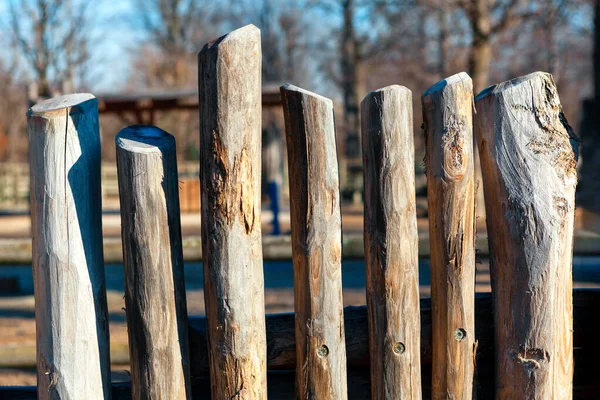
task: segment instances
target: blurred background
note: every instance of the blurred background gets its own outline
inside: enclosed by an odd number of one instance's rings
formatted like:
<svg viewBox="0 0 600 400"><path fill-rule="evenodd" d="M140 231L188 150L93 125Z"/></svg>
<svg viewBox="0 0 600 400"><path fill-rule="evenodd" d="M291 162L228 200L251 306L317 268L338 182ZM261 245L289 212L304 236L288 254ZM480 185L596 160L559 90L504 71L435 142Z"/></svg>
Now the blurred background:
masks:
<svg viewBox="0 0 600 400"><path fill-rule="evenodd" d="M71 92L92 92L99 100L106 269L111 328L111 348L116 380L127 380L127 344L123 298L123 267L121 263L120 223L114 140L119 129L131 124L153 124L173 134L177 140L189 314L204 314L200 245L199 136L196 57L203 44L250 22L262 31L263 131L263 206L262 221L265 238L265 291L267 312L293 311L293 302L286 150L279 86L287 81L334 100L340 170L344 240L343 284L345 304L364 304L364 265L362 258L362 162L360 136L360 101L368 92L390 84L401 84L413 91L416 185L421 257L419 267L422 296L429 296L429 276L426 183L423 168L424 145L421 124L421 93L440 79L465 70L473 78L475 94L489 85L542 69L553 74L566 117L582 141L577 199L574 270L575 287L600 287L600 151L600 66L600 5L594 0L230 0L212 1L194 0L0 0L0 283L0 385L35 384L35 328L30 244L28 142L25 113L30 106L43 99ZM490 291L483 197L478 191L478 242L477 291Z"/></svg>

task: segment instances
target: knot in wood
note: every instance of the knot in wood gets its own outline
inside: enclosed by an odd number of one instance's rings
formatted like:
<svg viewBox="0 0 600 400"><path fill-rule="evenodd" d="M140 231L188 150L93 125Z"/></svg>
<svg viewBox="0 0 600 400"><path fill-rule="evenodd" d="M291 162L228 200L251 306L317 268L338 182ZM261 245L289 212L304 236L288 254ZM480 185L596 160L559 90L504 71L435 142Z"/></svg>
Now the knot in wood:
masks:
<svg viewBox="0 0 600 400"><path fill-rule="evenodd" d="M467 125L464 121L453 119L445 126L442 138L443 168L446 177L455 180L461 180L466 174L469 161L468 156L468 149L465 149L465 136L468 132Z"/></svg>

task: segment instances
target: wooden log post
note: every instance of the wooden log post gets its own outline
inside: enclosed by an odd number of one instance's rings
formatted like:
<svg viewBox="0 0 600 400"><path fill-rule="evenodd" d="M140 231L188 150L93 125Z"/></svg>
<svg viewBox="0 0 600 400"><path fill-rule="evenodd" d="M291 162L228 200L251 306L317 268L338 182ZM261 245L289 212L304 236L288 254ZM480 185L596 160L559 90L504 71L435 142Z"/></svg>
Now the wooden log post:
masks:
<svg viewBox="0 0 600 400"><path fill-rule="evenodd" d="M189 369L189 355L186 301L184 279L175 138L157 127L138 125L125 128L116 136L116 147L122 230L123 253L125 276L125 300L128 329L133 399L157 399L166 396L170 399L191 399Z"/></svg>
<svg viewBox="0 0 600 400"><path fill-rule="evenodd" d="M465 73L459 73L441 81L429 88L422 96L424 126L426 145L426 163L431 261L431 293L433 313L433 344L432 399L472 399L475 356L474 296L475 268L475 245L473 131L472 127L473 89L471 78Z"/></svg>
<svg viewBox="0 0 600 400"><path fill-rule="evenodd" d="M32 252L35 300L38 388L39 399L110 399L110 354L102 237L102 214L100 172L100 145L97 98L90 94L73 94L46 100L32 107L27 113L30 156L30 198L32 229Z"/></svg>
<svg viewBox="0 0 600 400"><path fill-rule="evenodd" d="M296 388L299 399L347 399L346 361L341 272L341 220L339 190L339 177L336 150L333 104L330 100L288 84L281 87L287 142L290 182L292 245L294 272L294 298L296 318Z"/></svg>
<svg viewBox="0 0 600 400"><path fill-rule="evenodd" d="M261 55L260 30L251 24L230 33L205 46L199 54L199 85L201 157L200 162L202 233L206 314L208 318L212 399L263 399L267 397L266 380L266 342L261 230L261 193L260 178L261 156Z"/></svg>
<svg viewBox="0 0 600 400"><path fill-rule="evenodd" d="M573 231L577 174L578 141L563 115L555 84L550 74L537 72L484 89L477 97L477 137L481 157L490 247L490 266L495 305L497 376L497 399L572 399L573 358L572 269Z"/></svg>
<svg viewBox="0 0 600 400"><path fill-rule="evenodd" d="M364 218L366 283L369 331L372 399L421 399L419 286L418 275L418 237L416 213L412 100L412 92L405 87L394 85L373 92L366 96L361 105L365 200Z"/></svg>

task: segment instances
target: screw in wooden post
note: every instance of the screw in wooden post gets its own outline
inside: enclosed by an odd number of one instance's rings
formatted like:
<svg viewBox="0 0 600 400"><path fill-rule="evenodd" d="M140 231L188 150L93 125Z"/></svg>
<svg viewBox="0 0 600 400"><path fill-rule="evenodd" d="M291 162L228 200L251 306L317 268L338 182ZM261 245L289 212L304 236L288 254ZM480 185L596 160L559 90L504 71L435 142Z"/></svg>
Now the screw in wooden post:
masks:
<svg viewBox="0 0 600 400"><path fill-rule="evenodd" d="M410 90L402 86L392 85L367 94L361 104L361 113L364 172L365 206L364 212L366 291L369 328L369 338L372 398L377 400L391 398L412 400L421 398L420 324L418 268L418 237L415 198L414 148L412 94Z"/></svg>
<svg viewBox="0 0 600 400"><path fill-rule="evenodd" d="M473 133L472 126L473 90L471 78L465 73L459 73L437 83L428 89L422 96L424 131L426 142L426 163L431 261L432 336L433 346L432 399L453 398L467 400L472 398L474 366L474 339L471 334L462 340L456 340L456 329L463 329L467 332L474 332L475 232L474 199L475 193L474 182Z"/></svg>
<svg viewBox="0 0 600 400"><path fill-rule="evenodd" d="M286 83L281 89L285 122L290 176L290 198L293 260L294 268L294 298L296 317L296 387L299 399L312 399L317 397L322 399L343 400L347 398L347 380L341 270L341 221L338 168L336 150L333 105L331 100Z"/></svg>

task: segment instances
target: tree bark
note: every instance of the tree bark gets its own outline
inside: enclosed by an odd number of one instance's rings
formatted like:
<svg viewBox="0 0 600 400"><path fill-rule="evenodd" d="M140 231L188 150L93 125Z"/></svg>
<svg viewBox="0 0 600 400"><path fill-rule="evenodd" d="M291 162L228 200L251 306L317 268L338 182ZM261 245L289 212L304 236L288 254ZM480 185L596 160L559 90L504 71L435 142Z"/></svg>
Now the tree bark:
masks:
<svg viewBox="0 0 600 400"><path fill-rule="evenodd" d="M341 221L333 104L330 100L288 84L281 87L286 130L290 181L290 204L294 274L294 300L296 316L296 383L298 398L303 399L320 399L343 400L347 398L346 362L341 272Z"/></svg>
<svg viewBox="0 0 600 400"><path fill-rule="evenodd" d="M175 138L157 127L137 125L125 128L116 136L117 163L121 212L124 267L125 275L125 300L128 329L133 399L191 399L187 320L180 219Z"/></svg>
<svg viewBox="0 0 600 400"><path fill-rule="evenodd" d="M51 99L37 104L28 111L28 128L30 153L32 242L35 301L38 384L40 399L110 399L110 360L108 322L102 239L102 212L100 178L100 144L97 101L91 94L74 94Z"/></svg>
<svg viewBox="0 0 600 400"><path fill-rule="evenodd" d="M264 293L260 215L261 211L260 171L261 163L261 59L260 32L255 26L249 25L230 33L205 46L199 54L199 83L201 166L200 180L201 184L202 232L206 312L209 326L209 344L211 360L211 386L213 399L266 399L266 353Z"/></svg>
<svg viewBox="0 0 600 400"><path fill-rule="evenodd" d="M369 331L372 399L421 399L419 287L418 276L418 235L416 214L412 98L411 90L400 86L390 86L371 93L362 101L362 135L364 167L365 207L364 215L366 283Z"/></svg>
<svg viewBox="0 0 600 400"><path fill-rule="evenodd" d="M492 287L495 299L497 390L496 399L572 399L573 360L572 265L573 230L578 142L562 113L558 95L551 75L538 72L490 87L476 97L477 138L480 149L486 201Z"/></svg>

